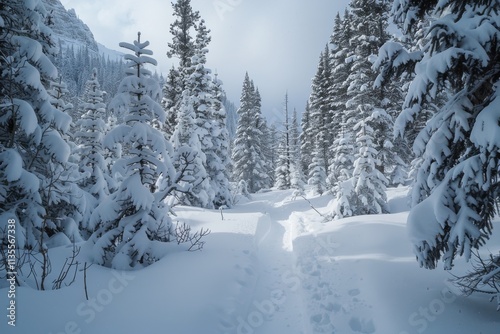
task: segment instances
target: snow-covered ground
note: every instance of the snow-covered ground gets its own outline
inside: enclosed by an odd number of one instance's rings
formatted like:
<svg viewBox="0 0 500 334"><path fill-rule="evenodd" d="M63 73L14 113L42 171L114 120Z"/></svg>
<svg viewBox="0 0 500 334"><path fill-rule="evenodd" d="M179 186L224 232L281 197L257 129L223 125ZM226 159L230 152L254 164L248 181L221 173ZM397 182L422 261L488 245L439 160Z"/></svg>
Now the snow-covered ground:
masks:
<svg viewBox="0 0 500 334"><path fill-rule="evenodd" d="M56 291L41 292L26 288L17 288L16 327L8 326L5 315L0 323L0 333L38 333L43 334L78 333L107 334L166 333L179 334L262 333L266 334L357 333L399 334L438 333L496 334L500 331L500 315L495 310L496 305L484 296L463 297L447 281L451 275L441 269L430 271L419 268L412 253L405 226L407 215L405 187L387 191L392 214L356 217L324 223L322 217L302 198L292 198L292 191L274 191L253 195L252 200L242 200L232 209L223 211L223 219L219 211L182 207L176 208L178 221L186 221L195 229L210 228L212 233L205 238L206 244L202 252L186 252L176 248L165 258L145 269L135 272L119 272L96 266L87 270L88 302L85 297L82 272L78 273L75 284ZM53 276L57 275L65 258L71 254L71 248L61 247L51 251ZM311 203L320 213L327 213L329 196L310 198ZM490 242L490 251L498 251L500 240L498 232ZM456 273L467 271L468 264L457 260ZM7 290L1 289L0 296L5 314Z"/></svg>

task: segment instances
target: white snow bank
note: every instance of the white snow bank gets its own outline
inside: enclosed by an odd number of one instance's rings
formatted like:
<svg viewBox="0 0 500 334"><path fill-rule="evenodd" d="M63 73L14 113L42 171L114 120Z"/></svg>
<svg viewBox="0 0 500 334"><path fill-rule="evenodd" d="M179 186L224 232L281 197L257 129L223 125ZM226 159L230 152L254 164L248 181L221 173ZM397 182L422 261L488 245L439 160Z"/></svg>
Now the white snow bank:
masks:
<svg viewBox="0 0 500 334"><path fill-rule="evenodd" d="M420 269L414 258L406 229L407 212L384 215L360 216L328 222L310 207L310 203L321 213L328 213L329 196L311 197L309 202L301 198L293 198L291 191L273 191L254 195L252 200L222 212L197 208L177 207L174 221L187 222L195 229L210 228L212 232L207 238L203 252L186 252L173 245L168 255L160 261L140 271L121 272L95 266L87 270L89 301L85 297L82 271L77 274L76 282L72 286L56 291L39 292L28 288L18 288L16 297L18 320L15 328L11 328L5 320L0 321L0 333L83 333L106 334L164 333L189 334L257 333L262 334L370 333L385 334L498 333L500 321L494 305L485 296L461 297L447 281L449 274L441 269L431 271ZM71 252L70 246L51 249L52 271L49 282L58 274L64 260ZM406 190L398 188L388 190L389 201L394 201L396 210L401 209ZM469 266L460 259L455 264L454 273L464 272ZM500 239L498 235L486 245L493 252L499 248ZM3 305L8 291L0 288L0 300ZM80 254L80 260L85 261L85 254Z"/></svg>

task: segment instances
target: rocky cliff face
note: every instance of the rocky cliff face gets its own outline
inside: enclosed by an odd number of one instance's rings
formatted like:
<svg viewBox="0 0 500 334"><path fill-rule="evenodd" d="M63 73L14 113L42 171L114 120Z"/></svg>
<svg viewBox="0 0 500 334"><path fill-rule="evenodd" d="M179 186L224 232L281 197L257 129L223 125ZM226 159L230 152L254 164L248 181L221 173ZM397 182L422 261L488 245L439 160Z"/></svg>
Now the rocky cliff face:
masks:
<svg viewBox="0 0 500 334"><path fill-rule="evenodd" d="M96 55L99 54L99 50L97 42L95 40L93 35L88 26L79 19L73 9L66 10L59 0L41 0L49 13L51 13L53 24L51 28L53 31L55 40L60 42L63 50L72 45L76 48L84 47L87 46L91 52L95 52Z"/></svg>

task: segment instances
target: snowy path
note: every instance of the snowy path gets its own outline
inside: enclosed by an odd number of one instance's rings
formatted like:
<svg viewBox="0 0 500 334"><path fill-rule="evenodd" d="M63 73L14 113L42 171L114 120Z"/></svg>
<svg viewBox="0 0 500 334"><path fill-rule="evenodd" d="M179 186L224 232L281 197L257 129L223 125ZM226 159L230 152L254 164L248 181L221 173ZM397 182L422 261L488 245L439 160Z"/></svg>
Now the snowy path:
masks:
<svg viewBox="0 0 500 334"><path fill-rule="evenodd" d="M295 260L293 253L284 248L285 228L282 224L286 224L289 212L277 205L277 193L269 193L265 194L259 194L257 199L241 207L240 210L249 210L249 212L261 212L255 236L256 278L253 290L247 297L245 311L238 319L236 333L267 333L272 334L277 333L302 334L309 333L304 327L304 313L300 281L294 269Z"/></svg>
<svg viewBox="0 0 500 334"><path fill-rule="evenodd" d="M375 333L375 326L370 315L372 306L364 301L358 282L364 279L353 272L343 273L337 271L336 250L340 246L330 235L324 236L311 235L304 239L296 239L296 229L308 228L303 213L311 209L308 202L300 199L291 200L289 192L275 192L255 195L253 201L237 208L240 214L245 212L260 213L255 234L255 267L247 270L248 284L253 287L242 296L245 301L241 313L237 318L237 325L231 329L231 333L244 334L273 334L277 333L298 334L327 333Z"/></svg>
<svg viewBox="0 0 500 334"><path fill-rule="evenodd" d="M7 326L7 321L0 322L0 333L38 333L42 334L71 333L107 334L111 333L130 334L135 333L218 334L417 334L468 333L497 334L500 323L493 303L483 296L462 297L448 283L449 274L442 270L426 271L417 266L406 235L405 189L392 189L389 197L392 214L354 217L326 223L305 199L292 197L292 191L275 191L253 195L250 201L244 200L221 215L220 211L178 206L176 220L190 224L195 229L208 228L212 231L202 252L186 252L172 244L172 252L156 263L142 270L124 273L93 265L87 272L89 300L85 298L82 273L77 275L75 284L61 290L41 292L25 287L18 288L16 299L20 319L14 330ZM71 246L51 249L51 259L54 269L50 281L55 277L71 252ZM321 213L328 210L329 196L308 198ZM493 252L499 251L500 237L498 233L486 246ZM463 273L469 266L463 262L457 262L457 269ZM8 290L0 288L0 302L4 302Z"/></svg>

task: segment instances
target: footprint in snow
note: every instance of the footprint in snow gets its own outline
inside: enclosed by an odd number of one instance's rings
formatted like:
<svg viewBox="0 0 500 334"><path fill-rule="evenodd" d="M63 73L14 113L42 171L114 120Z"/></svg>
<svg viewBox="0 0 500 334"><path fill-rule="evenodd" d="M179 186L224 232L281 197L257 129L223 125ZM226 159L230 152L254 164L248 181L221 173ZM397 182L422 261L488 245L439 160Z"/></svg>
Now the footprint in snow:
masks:
<svg viewBox="0 0 500 334"><path fill-rule="evenodd" d="M254 274L254 272L252 268L247 267L246 269L245 267L245 271L248 275L253 276Z"/></svg>
<svg viewBox="0 0 500 334"><path fill-rule="evenodd" d="M372 319L361 319L357 317L352 317L349 322L350 327L354 332L366 334L370 334L375 333L376 330Z"/></svg>
<svg viewBox="0 0 500 334"><path fill-rule="evenodd" d="M349 295L349 296L353 297L358 295L360 294L360 290L358 289L351 289L351 291L350 289L348 293Z"/></svg>

